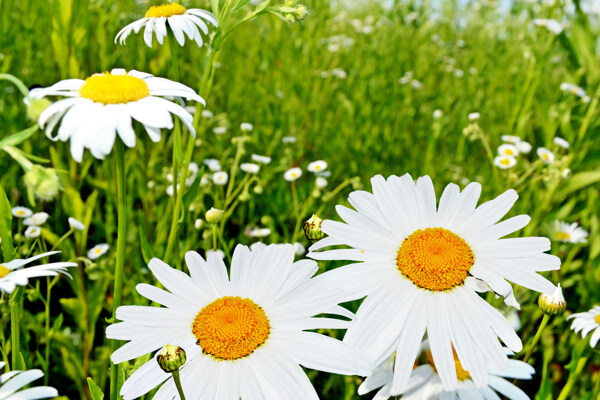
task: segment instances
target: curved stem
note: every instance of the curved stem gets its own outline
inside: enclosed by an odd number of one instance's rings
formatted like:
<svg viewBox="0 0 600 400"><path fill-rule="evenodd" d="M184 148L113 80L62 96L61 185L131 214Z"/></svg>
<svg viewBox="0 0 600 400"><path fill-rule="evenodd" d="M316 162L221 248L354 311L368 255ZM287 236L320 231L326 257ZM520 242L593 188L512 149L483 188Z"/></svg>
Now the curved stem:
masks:
<svg viewBox="0 0 600 400"><path fill-rule="evenodd" d="M582 356L578 361L576 365L575 371L570 374L567 382L561 391L557 399L558 400L565 400L567 399L574 384L576 382L579 375L584 368L587 362L589 356Z"/></svg>
<svg viewBox="0 0 600 400"><path fill-rule="evenodd" d="M6 80L14 84L19 90L23 96L24 97L28 97L29 95L29 91L28 89L21 80L10 74L4 73L0 73L0 80Z"/></svg>
<svg viewBox="0 0 600 400"><path fill-rule="evenodd" d="M544 314L544 316L540 325L524 359L523 358L523 362L528 362L532 354L534 349L540 338L542 333L548 322L550 317L548 314Z"/></svg>

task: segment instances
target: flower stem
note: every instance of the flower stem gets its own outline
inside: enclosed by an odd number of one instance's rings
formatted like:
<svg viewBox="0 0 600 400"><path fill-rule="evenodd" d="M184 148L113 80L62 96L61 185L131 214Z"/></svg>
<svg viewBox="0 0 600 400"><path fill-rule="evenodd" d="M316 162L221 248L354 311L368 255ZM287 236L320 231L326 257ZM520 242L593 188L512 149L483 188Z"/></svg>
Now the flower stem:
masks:
<svg viewBox="0 0 600 400"><path fill-rule="evenodd" d="M528 351L523 361L527 363L531 356L535 347L539 340L543 331L546 326L548 322L550 317L548 314L544 314L544 316L536 333Z"/></svg>
<svg viewBox="0 0 600 400"><path fill-rule="evenodd" d="M179 370L177 370L172 372L173 378L179 394L181 400L186 400L181 383L180 377L179 374Z"/></svg>
<svg viewBox="0 0 600 400"><path fill-rule="evenodd" d="M20 333L19 329L20 319L20 305L22 297L22 290L18 286L13 292L10 298L9 302L11 322L11 369L14 370L20 369L20 362L19 358L20 352Z"/></svg>
<svg viewBox="0 0 600 400"><path fill-rule="evenodd" d="M116 144L115 158L117 181L117 208L118 220L117 253L115 269L115 281L113 293L113 309L112 318L116 319L116 311L121 303L125 253L126 237L127 210L126 195L124 151L124 144L118 140ZM118 365L114 364L111 368L110 391L110 400L116 400L118 396ZM110 348L111 355L117 348L118 344L116 340L112 340Z"/></svg>
<svg viewBox="0 0 600 400"><path fill-rule="evenodd" d="M577 380L579 375L584 368L587 362L589 356L582 356L578 361L576 365L575 371L570 374L567 382L561 391L557 399L558 400L563 400L567 399L574 384Z"/></svg>

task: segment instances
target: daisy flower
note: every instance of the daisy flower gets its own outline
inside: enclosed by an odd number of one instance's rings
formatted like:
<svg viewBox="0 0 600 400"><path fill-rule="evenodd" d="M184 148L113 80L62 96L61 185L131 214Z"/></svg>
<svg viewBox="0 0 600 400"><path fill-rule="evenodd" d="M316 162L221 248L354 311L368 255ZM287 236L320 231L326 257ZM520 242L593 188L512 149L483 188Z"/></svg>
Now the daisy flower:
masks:
<svg viewBox="0 0 600 400"><path fill-rule="evenodd" d="M521 138L517 136L511 135L502 135L501 138L501 140L508 143L515 144L515 145L521 141Z"/></svg>
<svg viewBox="0 0 600 400"><path fill-rule="evenodd" d="M14 217L21 218L27 218L31 216L32 215L32 211L28 208L19 206L12 208L12 214Z"/></svg>
<svg viewBox="0 0 600 400"><path fill-rule="evenodd" d="M594 331L591 337L590 344L593 349L600 339L600 316L600 306L594 306L591 310L581 313L576 313L569 316L566 320L573 319L573 322L571 328L575 333L581 333L583 339L591 332Z"/></svg>
<svg viewBox="0 0 600 400"><path fill-rule="evenodd" d="M551 226L551 237L555 240L562 242L569 243L586 243L588 234L589 233L579 226L577 222L575 222L570 224L566 222L555 220Z"/></svg>
<svg viewBox="0 0 600 400"><path fill-rule="evenodd" d="M139 121L144 127L153 143L161 140L161 129L172 129L174 125L171 114L178 116L191 133L195 136L195 131L192 125L193 117L183 107L162 97L180 97L205 104L204 100L192 89L182 84L134 70L128 72L123 69L114 69L110 72L95 74L85 80L77 79L69 79L61 81L47 88L35 89L31 92L37 97L54 96L64 96L65 98L54 103L43 111L39 119L40 128L45 128L46 136L52 140L70 141L71 155L77 162L81 162L85 148L89 149L94 157L102 159L111 152L117 134L127 147L135 147L136 137L132 125L132 119ZM61 123L56 136L51 135L61 118Z"/></svg>
<svg viewBox="0 0 600 400"><path fill-rule="evenodd" d="M297 140L298 139L294 136L286 136L282 138L282 142L285 143L295 143Z"/></svg>
<svg viewBox="0 0 600 400"><path fill-rule="evenodd" d="M561 91L570 93L582 98L588 97L586 92L582 87L575 85L571 83L564 82L558 87Z"/></svg>
<svg viewBox="0 0 600 400"><path fill-rule="evenodd" d="M41 258L50 256L59 253L59 251L55 251L40 254L26 259L16 259L0 265L0 290L7 293L11 293L17 286L26 286L29 278L45 276L56 276L60 273L70 276L67 272L66 267L76 267L77 263L67 262L59 262L39 265L31 267L22 268L23 266ZM2 393L0 388L0 394Z"/></svg>
<svg viewBox="0 0 600 400"><path fill-rule="evenodd" d="M105 243L104 244L100 244L96 245L88 251L88 257L90 260L94 260L105 254L106 254L109 249L109 245Z"/></svg>
<svg viewBox="0 0 600 400"><path fill-rule="evenodd" d="M316 186L319 188L324 188L327 186L328 182L326 178L319 176L318 176L315 181Z"/></svg>
<svg viewBox="0 0 600 400"><path fill-rule="evenodd" d="M503 144L498 147L498 154L501 156L507 156L516 157L519 153L518 149L515 145L511 144Z"/></svg>
<svg viewBox="0 0 600 400"><path fill-rule="evenodd" d="M152 47L152 39L153 33L155 33L159 44L163 44L164 38L167 34L167 24L178 43L183 46L185 42L185 34L191 40L195 40L199 47L202 47L203 41L200 29L204 35L208 35L208 27L207 22L211 24L215 27L218 27L218 22L215 16L210 12L200 9L188 9L177 3L172 3L150 7L143 18L136 21L126 26L118 32L115 38L115 43L124 44L126 39L132 31L137 34L144 26L144 41L148 47Z"/></svg>
<svg viewBox="0 0 600 400"><path fill-rule="evenodd" d="M34 387L23 390L19 390L45 375L41 370L33 369L34 370L22 371L11 371L0 375L0 399L7 400L32 400L52 398L57 397L58 393L56 389L51 387L45 386ZM0 362L0 370L4 369L6 362Z"/></svg>
<svg viewBox="0 0 600 400"><path fill-rule="evenodd" d="M72 217L70 217L69 216L68 221L70 228L75 230L82 231L85 229L85 225L80 221Z"/></svg>
<svg viewBox="0 0 600 400"><path fill-rule="evenodd" d="M538 158L539 157L544 163L548 164L552 164L554 162L555 158L554 154L549 149L542 147L541 147L537 149Z"/></svg>
<svg viewBox="0 0 600 400"><path fill-rule="evenodd" d="M221 186L225 185L228 181L228 173L223 171L218 171L220 172L215 172L212 176L212 180L215 185Z"/></svg>
<svg viewBox="0 0 600 400"><path fill-rule="evenodd" d="M516 163L517 162L515 157L508 155L502 155L494 158L494 165L501 169L508 169L513 167Z"/></svg>
<svg viewBox="0 0 600 400"><path fill-rule="evenodd" d="M480 117L480 113L476 112L468 114L468 117L469 121L475 121L479 119Z"/></svg>
<svg viewBox="0 0 600 400"><path fill-rule="evenodd" d="M240 124L240 129L245 132L249 132L253 130L254 126L250 123L245 122Z"/></svg>
<svg viewBox="0 0 600 400"><path fill-rule="evenodd" d="M546 28L547 30L556 35L560 34L563 30L564 28L562 24L558 21L553 19L541 19L537 18L532 20L532 21L534 25Z"/></svg>
<svg viewBox="0 0 600 400"><path fill-rule="evenodd" d="M516 143L516 146L519 152L525 154L529 154L532 148L531 144L525 141L518 141L520 142Z"/></svg>
<svg viewBox="0 0 600 400"><path fill-rule="evenodd" d="M271 233L271 229L267 228L255 228L248 231L248 236L253 237L265 237L270 235Z"/></svg>
<svg viewBox="0 0 600 400"><path fill-rule="evenodd" d="M433 119L438 119L442 117L443 115L443 114L442 110L438 109L437 109L433 111L432 115Z"/></svg>
<svg viewBox="0 0 600 400"><path fill-rule="evenodd" d="M294 181L298 179L302 174L302 170L297 167L293 167L295 168L288 169L284 174L284 179L287 181Z"/></svg>
<svg viewBox="0 0 600 400"><path fill-rule="evenodd" d="M209 119L214 117L214 114L210 111L205 109L201 112L201 116L205 118Z"/></svg>
<svg viewBox="0 0 600 400"><path fill-rule="evenodd" d="M256 164L252 163L243 163L240 165L240 169L245 172L254 174L259 172L260 166Z"/></svg>
<svg viewBox="0 0 600 400"><path fill-rule="evenodd" d="M24 235L27 238L36 238L40 236L42 231L41 232L41 228L38 226L30 226L25 230Z"/></svg>
<svg viewBox="0 0 600 400"><path fill-rule="evenodd" d="M213 133L216 135L222 135L226 133L227 131L227 127L223 126L218 126L220 127L216 127L213 129Z"/></svg>
<svg viewBox="0 0 600 400"><path fill-rule="evenodd" d="M255 161L264 164L268 164L271 162L271 158L270 157L254 154L252 154L251 159Z"/></svg>
<svg viewBox="0 0 600 400"><path fill-rule="evenodd" d="M344 341L361 349L375 358L375 364L381 364L396 350L393 385L396 391L405 390L423 335L427 332L437 369L446 390L456 390L457 380L452 351L453 345L460 361L477 386L482 387L488 383L488 375L485 365L489 360L499 371L508 368L508 359L499 342L498 337L514 352L522 350L522 343L506 319L476 292L491 290L504 298L505 303L519 307L509 281L542 293L554 291L554 284L535 272L560 269L560 259L544 252L550 249L550 239L539 237L501 238L527 226L530 216L519 215L498 223L519 197L513 189L476 208L482 185L472 182L461 192L456 184L449 184L442 193L438 207L432 180L426 175L415 182L408 173L402 177L392 176L386 180L379 175L372 178L373 194L363 191L351 192L349 202L357 211L337 205L338 214L346 223L324 220L320 229L329 236L311 246L309 257L321 260L354 260L359 262L329 271L323 282L344 288L344 301L366 297L358 311L356 325L349 328ZM352 248L315 252L324 247L346 245Z"/></svg>
<svg viewBox="0 0 600 400"><path fill-rule="evenodd" d="M454 365L458 379L457 388L450 392L445 390L429 348L428 341L424 341L419 363L412 372L406 389L402 394L393 390L393 357L386 361L375 370L372 375L365 380L358 390L359 395L381 388L377 393L374 399L379 400L386 400L393 396L401 395L402 400L441 400L452 399L461 400L484 399L499 399L498 394L505 396L510 400L529 400L528 396L520 389L505 378L514 379L531 379L535 372L534 368L524 362L513 359L509 360L507 369L500 371L487 363L486 368L490 376L488 385L481 387L477 387L469 374L463 367L453 349ZM508 349L504 349L507 355L514 355Z"/></svg>
<svg viewBox="0 0 600 400"><path fill-rule="evenodd" d="M315 161L308 164L307 170L314 173L319 172L326 170L328 166L327 162L322 160L317 160L319 161Z"/></svg>
<svg viewBox="0 0 600 400"><path fill-rule="evenodd" d="M219 160L215 159L205 159L204 162L204 164L208 167L210 171L220 171L221 169L221 165Z"/></svg>
<svg viewBox="0 0 600 400"><path fill-rule="evenodd" d="M188 360L180 370L181 385L190 400L237 399L318 399L314 388L301 367L348 375L368 373L372 366L359 351L337 340L308 330L321 329L345 329L352 322L329 318L315 318L317 314L326 313L352 317L351 313L337 305L339 294L336 289L325 290L311 277L319 270L315 261L303 260L294 263L294 248L291 244L266 246L258 243L252 251L246 246L238 245L234 251L229 275L222 258L210 252L205 260L196 252L187 252L185 258L191 277L155 258L150 261L149 268L167 291L147 284L139 284L136 288L141 295L166 307L122 306L117 309L116 318L124 321L107 327L107 338L129 341L110 356L114 364L140 357L173 342L185 350ZM123 385L121 393L125 400L137 398L164 382L154 399L171 399L178 396L172 377L160 369L155 356L137 370Z"/></svg>
<svg viewBox="0 0 600 400"><path fill-rule="evenodd" d="M34 214L27 218L23 221L24 225L31 226L39 226L44 224L47 220L49 216L47 213L43 212L39 212Z"/></svg>
<svg viewBox="0 0 600 400"><path fill-rule="evenodd" d="M303 255L306 251L306 249L304 245L302 243L298 242L294 242L293 245L295 254L299 256Z"/></svg>
<svg viewBox="0 0 600 400"><path fill-rule="evenodd" d="M558 146L564 149L569 149L570 145L568 141L560 137L554 137L553 142Z"/></svg>

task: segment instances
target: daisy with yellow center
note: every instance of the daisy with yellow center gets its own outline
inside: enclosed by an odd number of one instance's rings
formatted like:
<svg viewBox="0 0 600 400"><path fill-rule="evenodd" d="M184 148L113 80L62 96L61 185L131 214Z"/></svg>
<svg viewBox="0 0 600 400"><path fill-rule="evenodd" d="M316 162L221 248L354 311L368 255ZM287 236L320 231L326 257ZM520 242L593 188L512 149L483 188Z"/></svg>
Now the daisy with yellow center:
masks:
<svg viewBox="0 0 600 400"><path fill-rule="evenodd" d="M190 276L156 259L150 261L149 268L167 291L145 284L139 284L136 289L143 296L166 307L122 306L117 311L117 319L123 321L107 327L107 338L130 341L111 355L112 361L118 363L139 357L173 342L185 350L188 359L179 372L184 392L189 400L288 399L315 399L318 395L300 366L340 374L368 374L373 367L364 355L354 348L330 337L307 331L317 329L346 329L352 321L314 317L325 312L351 318L352 314L337 305L340 294L336 288L323 289L320 278L311 278L319 268L314 261L305 260L294 262L294 245L257 245L252 249L239 245L235 249L229 274L221 256L214 252L208 253L206 261L196 252L188 252L185 257ZM155 395L156 399L169 399L177 397L175 382L159 366L155 356L136 371L123 385L121 393L125 400L137 398L165 382Z"/></svg>
<svg viewBox="0 0 600 400"><path fill-rule="evenodd" d="M327 162L322 160L317 160L319 161L315 161L308 164L307 170L314 173L321 172L326 170L328 166Z"/></svg>
<svg viewBox="0 0 600 400"><path fill-rule="evenodd" d="M178 116L191 133L195 136L195 131L192 125L193 117L183 107L162 97L166 96L183 98L204 104L204 100L192 89L182 84L134 70L127 72L122 69L114 69L110 72L92 75L85 80L75 79L62 80L51 87L31 90L31 96L38 98L49 96L60 96L67 97L54 103L43 111L38 121L41 128L45 128L46 134L51 140L70 141L72 157L78 162L82 161L84 149L89 149L94 157L102 159L112 151L117 134L127 147L135 147L136 137L132 124L132 119L139 121L144 127L152 142L159 142L161 138L161 129L172 129L174 125L171 114ZM55 136L52 132L62 119Z"/></svg>
<svg viewBox="0 0 600 400"><path fill-rule="evenodd" d="M498 154L501 156L507 156L516 157L519 153L519 151L516 145L510 144L503 144L498 147Z"/></svg>
<svg viewBox="0 0 600 400"><path fill-rule="evenodd" d="M40 254L26 259L16 259L0 265L0 291L7 293L11 293L18 286L26 286L30 278L46 276L55 276L62 274L69 276L66 268L71 267L76 267L78 264L71 262L58 262L39 265L31 267L24 267L25 265L41 258L60 253L59 251L54 251Z"/></svg>
<svg viewBox="0 0 600 400"><path fill-rule="evenodd" d="M495 157L494 161L494 165L499 168L502 169L508 169L513 167L516 163L517 162L515 157L507 155L503 155Z"/></svg>
<svg viewBox="0 0 600 400"><path fill-rule="evenodd" d="M554 162L555 158L554 154L549 149L542 147L541 147L537 149L538 158L539 157L544 163L548 164L552 164Z"/></svg>
<svg viewBox="0 0 600 400"><path fill-rule="evenodd" d="M590 341L590 347L595 348L600 338L600 306L594 306L591 310L581 313L576 313L566 318L569 319L574 319L571 328L574 332L579 333L584 338L591 332L593 332Z"/></svg>
<svg viewBox="0 0 600 400"><path fill-rule="evenodd" d="M566 222L562 221L554 220L550 228L550 237L557 241L568 243L586 243L589 233L579 226L577 222L572 223L570 224Z"/></svg>
<svg viewBox="0 0 600 400"><path fill-rule="evenodd" d="M301 177L302 175L302 169L301 169L297 167L295 167L288 169L284 174L284 179L289 182L294 181Z"/></svg>
<svg viewBox="0 0 600 400"><path fill-rule="evenodd" d="M202 34L208 35L209 29L207 23L212 25L218 28L218 22L215 16L210 12L200 9L187 9L183 6L177 3L173 3L150 7L143 18L132 23L123 28L116 36L115 43L124 44L126 39L132 32L137 34L144 26L144 41L148 47L152 47L152 37L154 32L158 41L161 46L167 33L167 26L169 27L178 43L183 46L185 42L185 34L191 40L195 41L200 48L204 44Z"/></svg>
<svg viewBox="0 0 600 400"><path fill-rule="evenodd" d="M508 368L500 372L488 364L486 367L490 376L489 384L483 387L476 387L469 373L465 370L453 348L454 366L458 380L456 389L452 391L445 391L426 339L421 346L421 355L412 372L406 389L402 392L395 391L392 386L393 380L393 372L394 364L392 358L377 367L372 375L365 380L358 390L360 395L379 389L375 397L378 400L386 400L393 396L400 396L399 398L405 400L441 400L452 399L461 400L484 399L499 399L498 394L505 396L510 400L524 400L529 398L524 392L509 381L511 379L531 379L535 371L530 365L521 361L511 359L508 363ZM513 355L509 350L504 349L507 355Z"/></svg>
<svg viewBox="0 0 600 400"><path fill-rule="evenodd" d="M357 313L357 323L347 330L344 341L361 349L374 357L378 365L396 352L392 387L399 393L405 390L424 334L428 335L432 357L445 390L456 390L458 377L452 348L456 349L456 355L462 367L478 387L488 385L487 361L501 371L508 366L508 360L498 338L514 351L522 350L522 343L507 320L476 293L490 290L503 297L506 304L518 306L510 281L543 293L553 292L555 285L535 272L559 269L559 258L543 252L551 249L548 238L535 237L500 239L528 225L530 218L526 215L519 215L499 222L519 197L513 189L476 208L481 189L480 183L471 183L462 192L452 183L445 188L438 204L431 179L427 176L414 180L407 174L401 177L392 176L386 180L380 175L372 179L373 193L358 191L350 193L349 202L357 211L337 205L338 214L346 223L324 220L320 228L328 236L311 246L309 257L322 260L351 260L359 262L330 271L323 281L344 288L344 301L366 297ZM317 251L327 247L340 245L352 248Z"/></svg>

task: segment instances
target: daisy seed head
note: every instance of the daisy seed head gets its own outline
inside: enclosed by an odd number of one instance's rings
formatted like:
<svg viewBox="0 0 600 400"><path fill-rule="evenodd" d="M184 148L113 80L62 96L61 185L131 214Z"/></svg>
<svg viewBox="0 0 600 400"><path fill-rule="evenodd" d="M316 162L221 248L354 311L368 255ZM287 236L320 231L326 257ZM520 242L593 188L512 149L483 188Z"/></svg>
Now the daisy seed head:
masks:
<svg viewBox="0 0 600 400"><path fill-rule="evenodd" d="M216 209L213 207L207 211L205 215L205 218L208 223L213 224L220 223L223 218L224 211L219 209Z"/></svg>
<svg viewBox="0 0 600 400"><path fill-rule="evenodd" d="M313 241L319 240L323 238L324 234L321 229L321 225L323 221L317 215L313 214L310 219L303 224L303 228L306 238Z"/></svg>
<svg viewBox="0 0 600 400"><path fill-rule="evenodd" d="M556 315L563 312L566 308L566 301L562 293L562 290L559 283L555 290L552 294L547 294L543 293L539 295L538 302L539 306L541 310L545 313L549 315Z"/></svg>
<svg viewBox="0 0 600 400"><path fill-rule="evenodd" d="M178 346L167 344L162 349L157 356L157 361L160 367L164 372L169 373L176 371L185 364L186 360L186 354L184 349Z"/></svg>

